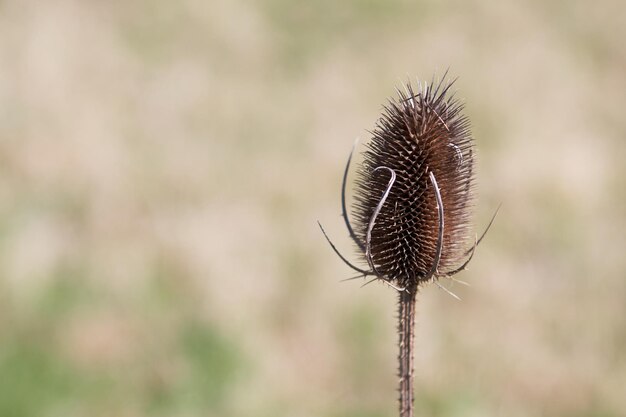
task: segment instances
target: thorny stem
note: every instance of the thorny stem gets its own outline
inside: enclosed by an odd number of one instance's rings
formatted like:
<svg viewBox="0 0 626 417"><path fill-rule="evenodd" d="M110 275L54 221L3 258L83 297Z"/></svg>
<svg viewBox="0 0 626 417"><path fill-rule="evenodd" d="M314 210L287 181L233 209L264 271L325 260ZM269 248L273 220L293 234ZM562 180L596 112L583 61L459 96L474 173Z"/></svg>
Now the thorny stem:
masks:
<svg viewBox="0 0 626 417"><path fill-rule="evenodd" d="M415 312L417 289L417 285L412 285L404 291L399 292L398 332L399 334L399 367L398 371L399 381L399 405L400 417L413 417L414 397L414 390L413 386L414 374L414 363L413 352L414 344Z"/></svg>

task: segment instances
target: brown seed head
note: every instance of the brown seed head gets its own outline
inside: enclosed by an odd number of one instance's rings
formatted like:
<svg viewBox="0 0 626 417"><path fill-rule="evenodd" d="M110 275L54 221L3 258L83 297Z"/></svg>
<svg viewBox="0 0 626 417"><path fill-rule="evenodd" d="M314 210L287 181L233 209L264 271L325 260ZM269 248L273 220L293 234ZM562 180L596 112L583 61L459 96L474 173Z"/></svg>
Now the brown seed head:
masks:
<svg viewBox="0 0 626 417"><path fill-rule="evenodd" d="M469 121L462 113L463 105L449 93L452 82L442 81L437 84L419 85L416 93L410 85L406 85L406 92L398 91L398 98L390 100L376 126L357 172L354 211L356 237L365 245L369 233L369 261L379 276L404 288L414 286L435 276L450 273L460 264L470 245L470 218L473 201L474 175L474 153ZM443 210L443 223L439 218L440 210L434 184L438 184ZM439 260L437 255L440 239L442 243ZM395 182L389 183L395 173ZM444 230L440 238L441 225Z"/></svg>

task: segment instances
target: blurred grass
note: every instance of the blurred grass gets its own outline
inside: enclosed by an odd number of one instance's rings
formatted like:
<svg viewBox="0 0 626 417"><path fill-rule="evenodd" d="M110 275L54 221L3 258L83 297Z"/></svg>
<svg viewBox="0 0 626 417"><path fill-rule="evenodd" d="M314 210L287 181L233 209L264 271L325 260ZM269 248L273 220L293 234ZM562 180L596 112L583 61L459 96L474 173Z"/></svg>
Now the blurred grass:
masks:
<svg viewBox="0 0 626 417"><path fill-rule="evenodd" d="M135 301L130 305L120 300L110 299L101 291L85 288L79 275L71 280L59 278L31 308L35 310L9 317L9 326L3 327L0 352L0 370L3 376L0 386L0 414L4 416L26 416L79 414L104 415L111 413L128 414L129 410L148 415L177 415L192 412L202 415L207 409L219 413L229 413L228 401L232 385L245 374L244 369L250 365L236 344L210 323L205 323L190 314L194 311L185 308L185 300L171 298L176 290L161 294L163 283L155 282L155 294L147 295L143 302ZM134 318L111 317L93 312L100 309L130 311ZM129 333L128 322L138 318L148 325ZM129 337L130 341L113 340L117 337ZM130 351L119 343L134 345Z"/></svg>
<svg viewBox="0 0 626 417"><path fill-rule="evenodd" d="M618 0L521 2L367 0L342 2L226 1L48 2L0 1L0 416L395 416L395 294L387 287L340 281L351 273L330 252L314 221L320 218L341 250L352 253L339 213L339 187L344 161L355 137L367 138L382 106L397 84L417 76L427 80L449 68L471 119L479 153L477 228L483 227L500 201L504 208L463 279L472 283L470 288L444 283L464 299L459 303L433 287L421 293L417 320L416 405L420 416L620 416L626 414L626 305L624 123L624 5Z"/></svg>

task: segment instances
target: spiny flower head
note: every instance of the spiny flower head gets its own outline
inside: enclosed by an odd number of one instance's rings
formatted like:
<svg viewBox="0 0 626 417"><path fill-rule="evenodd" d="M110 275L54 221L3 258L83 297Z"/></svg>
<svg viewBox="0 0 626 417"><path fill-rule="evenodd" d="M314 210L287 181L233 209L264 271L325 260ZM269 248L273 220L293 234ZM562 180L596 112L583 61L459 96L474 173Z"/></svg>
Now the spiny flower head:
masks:
<svg viewBox="0 0 626 417"><path fill-rule="evenodd" d="M474 174L474 152L469 120L462 114L463 106L450 92L453 82L442 81L436 84L419 84L416 92L409 83L403 91L398 90L398 97L389 101L376 125L358 168L353 208L356 239L368 263L377 276L404 288L413 287L434 277L455 274L471 246L470 219L473 202Z"/></svg>

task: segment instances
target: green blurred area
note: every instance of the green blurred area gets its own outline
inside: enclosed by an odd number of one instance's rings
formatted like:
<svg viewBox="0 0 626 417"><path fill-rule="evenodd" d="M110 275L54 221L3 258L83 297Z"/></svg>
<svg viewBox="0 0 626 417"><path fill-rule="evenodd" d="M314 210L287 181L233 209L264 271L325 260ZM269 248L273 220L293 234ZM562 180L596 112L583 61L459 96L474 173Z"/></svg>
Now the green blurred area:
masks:
<svg viewBox="0 0 626 417"><path fill-rule="evenodd" d="M375 283L362 288L360 281L339 282L352 274L331 252L315 224L319 218L343 253L357 260L340 215L339 188L345 160L356 136L366 140L385 102L403 82L440 76L448 69L472 123L478 151L476 227L480 231L501 201L502 210L467 271L458 277L472 286L441 282L462 298L461 303L431 285L419 295L416 348L416 414L422 416L489 416L612 417L626 414L626 215L625 170L626 100L625 5L620 0L524 2L370 0L337 2L239 1L36 2L0 0L0 416L276 416L396 416L395 291Z"/></svg>

